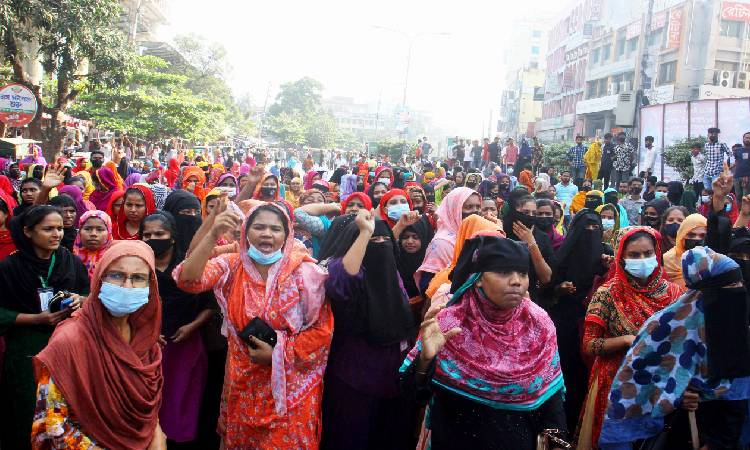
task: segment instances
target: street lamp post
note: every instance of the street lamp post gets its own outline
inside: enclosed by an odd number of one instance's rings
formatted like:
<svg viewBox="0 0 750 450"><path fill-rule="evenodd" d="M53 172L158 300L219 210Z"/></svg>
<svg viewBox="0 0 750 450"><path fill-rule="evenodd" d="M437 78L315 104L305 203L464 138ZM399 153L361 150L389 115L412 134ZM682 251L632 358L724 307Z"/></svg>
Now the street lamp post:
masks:
<svg viewBox="0 0 750 450"><path fill-rule="evenodd" d="M415 40L420 37L431 36L448 36L451 34L447 32L430 32L420 33L413 35L407 33L401 30L393 28L377 25L372 25L373 28L393 32L403 36L408 41L408 45L406 66L402 102L402 114L406 113L406 106L410 66L413 46ZM404 130L404 142L408 137L408 124Z"/></svg>

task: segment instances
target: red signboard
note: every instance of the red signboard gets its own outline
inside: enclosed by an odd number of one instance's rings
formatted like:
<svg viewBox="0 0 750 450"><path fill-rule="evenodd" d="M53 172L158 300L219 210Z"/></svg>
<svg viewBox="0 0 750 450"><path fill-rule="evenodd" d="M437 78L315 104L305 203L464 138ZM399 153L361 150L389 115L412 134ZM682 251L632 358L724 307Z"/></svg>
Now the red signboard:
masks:
<svg viewBox="0 0 750 450"><path fill-rule="evenodd" d="M750 23L750 4L735 2L722 2L721 7L721 19L731 21L738 21Z"/></svg>
<svg viewBox="0 0 750 450"><path fill-rule="evenodd" d="M669 22L667 45L666 49L675 49L680 47L682 30L683 16L683 8L677 8L670 11Z"/></svg>
<svg viewBox="0 0 750 450"><path fill-rule="evenodd" d="M667 11L662 11L654 14L651 21L650 30L653 31L662 28L666 25Z"/></svg>

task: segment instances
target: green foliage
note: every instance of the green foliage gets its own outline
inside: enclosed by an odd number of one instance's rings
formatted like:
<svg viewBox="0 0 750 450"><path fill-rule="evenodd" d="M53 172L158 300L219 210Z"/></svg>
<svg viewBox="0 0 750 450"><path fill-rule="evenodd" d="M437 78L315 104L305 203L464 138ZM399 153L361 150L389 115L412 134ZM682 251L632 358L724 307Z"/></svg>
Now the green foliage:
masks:
<svg viewBox="0 0 750 450"><path fill-rule="evenodd" d="M562 170L569 169L569 163L567 157L567 153L570 148L576 144L569 142L555 142L555 143L544 144L543 163L544 167L554 167L558 173Z"/></svg>
<svg viewBox="0 0 750 450"><path fill-rule="evenodd" d="M376 141L377 148L376 153L378 155L389 155L392 162L400 161L403 153L408 150L408 146L407 142L403 141L395 141L386 140L382 141Z"/></svg>
<svg viewBox="0 0 750 450"><path fill-rule="evenodd" d="M126 85L113 89L101 89L82 96L73 111L79 117L95 120L99 127L150 139L158 139L168 137L182 137L192 140L211 140L216 138L223 129L225 107L222 104L195 96L187 87L188 77L169 72L169 63L154 56L144 56L139 58L135 67L128 73Z"/></svg>
<svg viewBox="0 0 750 450"><path fill-rule="evenodd" d="M693 176L693 171L690 148L696 143L702 147L706 144L706 138L702 136L695 138L690 138L678 141L664 149L663 154L664 162L678 171L683 180L690 180Z"/></svg>
<svg viewBox="0 0 750 450"><path fill-rule="evenodd" d="M363 144L362 139L361 139L351 132L346 131L344 132L340 132L337 137L335 143L335 147L350 150L361 149Z"/></svg>
<svg viewBox="0 0 750 450"><path fill-rule="evenodd" d="M305 145L315 148L332 148L337 142L339 131L332 115L322 109L321 94L323 87L321 83L308 77L299 80L283 84L274 104L269 107L268 112L269 116L268 127L270 134L286 145Z"/></svg>

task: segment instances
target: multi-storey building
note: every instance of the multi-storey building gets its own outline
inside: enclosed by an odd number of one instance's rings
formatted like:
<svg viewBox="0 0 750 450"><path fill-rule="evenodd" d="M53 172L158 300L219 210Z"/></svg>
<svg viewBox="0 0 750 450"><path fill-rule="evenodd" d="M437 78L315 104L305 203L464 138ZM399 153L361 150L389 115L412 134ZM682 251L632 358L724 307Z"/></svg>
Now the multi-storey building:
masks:
<svg viewBox="0 0 750 450"><path fill-rule="evenodd" d="M536 127L536 136L548 140L571 139L576 131L582 130L583 122L576 119L576 105L584 96L586 71L589 54L589 42L593 36L593 26L601 20L603 0L580 0L570 9L564 12L555 22L548 34L548 43L546 59L546 70L545 89L542 116Z"/></svg>
<svg viewBox="0 0 750 450"><path fill-rule="evenodd" d="M499 126L498 130L510 136L515 137L526 134L533 134L536 121L541 119L544 90L544 72L546 65L546 31L549 26L550 18L537 17L533 19L522 20L514 24L507 50L504 55L504 64L506 68L505 87L501 98Z"/></svg>

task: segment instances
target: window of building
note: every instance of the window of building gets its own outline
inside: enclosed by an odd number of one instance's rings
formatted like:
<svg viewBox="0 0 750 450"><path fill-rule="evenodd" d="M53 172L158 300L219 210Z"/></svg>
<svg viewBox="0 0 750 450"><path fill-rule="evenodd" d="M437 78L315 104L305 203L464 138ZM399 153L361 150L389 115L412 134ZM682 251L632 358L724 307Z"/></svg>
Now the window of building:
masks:
<svg viewBox="0 0 750 450"><path fill-rule="evenodd" d="M626 47L626 41L624 37L620 37L617 41L616 46L616 55L619 57L624 56Z"/></svg>
<svg viewBox="0 0 750 450"><path fill-rule="evenodd" d="M638 45L638 37L635 37L627 41L628 48L628 52L629 54L636 50Z"/></svg>
<svg viewBox="0 0 750 450"><path fill-rule="evenodd" d="M739 38L742 36L743 26L743 22L736 21L720 20L720 36Z"/></svg>
<svg viewBox="0 0 750 450"><path fill-rule="evenodd" d="M662 31L663 27L659 29L654 31L647 36L647 44L648 46L659 45L662 43Z"/></svg>
<svg viewBox="0 0 750 450"><path fill-rule="evenodd" d="M676 60L671 62L661 64L659 68L659 84L665 84L674 82L676 78L676 70L677 64Z"/></svg>
<svg viewBox="0 0 750 450"><path fill-rule="evenodd" d="M601 49L599 48L595 48L591 53L590 62L591 60L592 65L595 64L599 63Z"/></svg>
<svg viewBox="0 0 750 450"><path fill-rule="evenodd" d="M597 97L597 81L589 81L587 82L586 91L586 98L588 99Z"/></svg>
<svg viewBox="0 0 750 450"><path fill-rule="evenodd" d="M606 62L610 59L611 47L610 45L606 45L602 47L601 58L601 62Z"/></svg>
<svg viewBox="0 0 750 450"><path fill-rule="evenodd" d="M532 37L535 38L540 38L542 34L543 33L539 30L533 30L532 33Z"/></svg>
<svg viewBox="0 0 750 450"><path fill-rule="evenodd" d="M604 96L608 94L608 80L607 78L603 78L598 80L598 97Z"/></svg>
<svg viewBox="0 0 750 450"><path fill-rule="evenodd" d="M539 46L533 46L532 45L531 50L532 55L539 55L540 51L540 50Z"/></svg>

